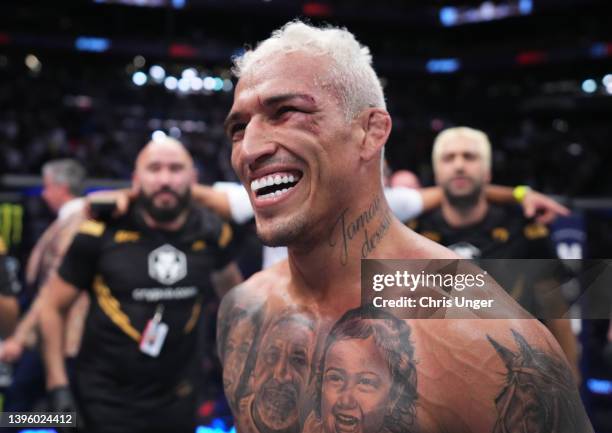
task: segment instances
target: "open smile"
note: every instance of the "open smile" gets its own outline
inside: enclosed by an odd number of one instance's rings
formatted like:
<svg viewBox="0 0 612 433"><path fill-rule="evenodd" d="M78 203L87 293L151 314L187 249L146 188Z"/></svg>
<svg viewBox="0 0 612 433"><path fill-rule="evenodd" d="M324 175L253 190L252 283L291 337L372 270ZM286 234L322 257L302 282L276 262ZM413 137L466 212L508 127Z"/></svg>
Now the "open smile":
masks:
<svg viewBox="0 0 612 433"><path fill-rule="evenodd" d="M347 433L354 432L358 429L359 420L358 418L347 414L336 413L334 414L335 422L335 428L337 432L345 432Z"/></svg>
<svg viewBox="0 0 612 433"><path fill-rule="evenodd" d="M291 170L293 171L281 171L267 174L251 181L250 187L258 201L262 200L277 199L291 192L298 184L302 177L302 172Z"/></svg>

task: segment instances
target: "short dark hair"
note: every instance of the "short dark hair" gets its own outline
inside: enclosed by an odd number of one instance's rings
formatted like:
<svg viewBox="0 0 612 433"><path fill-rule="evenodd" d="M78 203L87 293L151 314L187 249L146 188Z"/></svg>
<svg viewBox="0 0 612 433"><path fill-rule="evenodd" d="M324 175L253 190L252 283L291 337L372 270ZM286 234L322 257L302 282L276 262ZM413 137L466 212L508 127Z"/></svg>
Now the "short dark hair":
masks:
<svg viewBox="0 0 612 433"><path fill-rule="evenodd" d="M340 341L355 339L365 339L372 337L381 354L387 362L392 379L390 398L397 401L385 416L384 423L386 430L392 433L411 431L414 426L416 415L417 383L416 368L414 358L414 348L410 340L411 329L405 322L382 310L368 307L361 307L347 311L333 327L326 339L317 374L316 385L316 402L315 413L321 419L321 398L326 355L332 345Z"/></svg>

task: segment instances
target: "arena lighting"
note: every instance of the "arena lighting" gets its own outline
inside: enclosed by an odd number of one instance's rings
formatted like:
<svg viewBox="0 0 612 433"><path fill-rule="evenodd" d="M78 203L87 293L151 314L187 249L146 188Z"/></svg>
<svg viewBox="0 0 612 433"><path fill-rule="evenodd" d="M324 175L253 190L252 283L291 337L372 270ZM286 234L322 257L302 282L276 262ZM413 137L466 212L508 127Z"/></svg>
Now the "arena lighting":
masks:
<svg viewBox="0 0 612 433"><path fill-rule="evenodd" d="M153 80L159 83L163 81L166 75L166 72L163 67L162 67L158 65L154 65L150 67L149 74L153 79Z"/></svg>
<svg viewBox="0 0 612 433"><path fill-rule="evenodd" d="M106 51L110 48L111 44L110 40L105 38L89 37L84 36L76 38L75 43L75 48L80 51L97 52L102 52Z"/></svg>
<svg viewBox="0 0 612 433"><path fill-rule="evenodd" d="M219 77L214 77L215 85L213 89L215 91L220 91L222 90L224 85L223 80Z"/></svg>
<svg viewBox="0 0 612 433"><path fill-rule="evenodd" d="M134 57L133 61L134 67L135 65L138 69L139 68L143 67L146 63L146 59L141 55L138 55Z"/></svg>
<svg viewBox="0 0 612 433"><path fill-rule="evenodd" d="M169 48L169 55L172 57L196 57L198 54L198 50L190 45L184 44L171 44Z"/></svg>
<svg viewBox="0 0 612 433"><path fill-rule="evenodd" d="M533 0L510 0L502 4L496 4L490 1L486 1L482 3L477 7L455 7L449 6L440 8L438 16L441 24L447 27L465 24L492 21L516 16L532 14L533 8Z"/></svg>
<svg viewBox="0 0 612 433"><path fill-rule="evenodd" d="M182 133L179 127L173 126L169 129L169 135L174 138L177 139L178 139L181 137Z"/></svg>
<svg viewBox="0 0 612 433"><path fill-rule="evenodd" d="M167 76L164 81L164 87L165 85L166 89L171 90L171 91L176 89L178 85L178 81L176 77L171 76Z"/></svg>
<svg viewBox="0 0 612 433"><path fill-rule="evenodd" d="M612 83L605 85L606 91L607 93L611 95L612 95Z"/></svg>
<svg viewBox="0 0 612 433"><path fill-rule="evenodd" d="M527 52L522 52L518 54L515 58L516 63L520 65L531 65L544 63L547 59L547 53L540 51L525 51Z"/></svg>
<svg viewBox="0 0 612 433"><path fill-rule="evenodd" d="M233 82L229 79L224 79L223 82L223 89L225 92L229 92L233 90Z"/></svg>
<svg viewBox="0 0 612 433"><path fill-rule="evenodd" d="M448 27L453 26L457 23L459 11L454 7L441 7L439 14L439 18L442 25Z"/></svg>
<svg viewBox="0 0 612 433"><path fill-rule="evenodd" d="M459 59L453 58L449 58L445 59L432 59L427 62L426 67L427 71L432 74L441 73L454 73L460 69L460 63Z"/></svg>
<svg viewBox="0 0 612 433"><path fill-rule="evenodd" d="M210 91L214 90L216 83L215 78L210 76L206 76L203 81L203 85L204 89Z"/></svg>
<svg viewBox="0 0 612 433"><path fill-rule="evenodd" d="M36 56L32 54L28 54L25 58L25 64L31 71L35 72L39 72L42 66L42 65L40 61Z"/></svg>
<svg viewBox="0 0 612 433"><path fill-rule="evenodd" d="M591 79L587 79L583 81L582 86L581 85L582 89L585 93L594 93L597 89L597 84L595 80Z"/></svg>
<svg viewBox="0 0 612 433"><path fill-rule="evenodd" d="M181 77L189 80L195 77L196 77L197 73L196 69L192 68L189 68L182 71Z"/></svg>
<svg viewBox="0 0 612 433"><path fill-rule="evenodd" d="M147 75L140 71L138 71L133 74L132 79L133 83L137 86L143 86L147 81Z"/></svg>
<svg viewBox="0 0 612 433"><path fill-rule="evenodd" d="M587 387L589 391L595 394L606 395L612 395L612 381L609 380L592 378L586 381Z"/></svg>
<svg viewBox="0 0 612 433"><path fill-rule="evenodd" d="M528 15L532 13L533 9L533 0L520 0L519 3L519 12L523 15Z"/></svg>
<svg viewBox="0 0 612 433"><path fill-rule="evenodd" d="M605 86L608 86L612 84L612 74L607 74L603 77L602 82Z"/></svg>
<svg viewBox="0 0 612 433"><path fill-rule="evenodd" d="M167 136L164 132L160 130L157 130L153 132L151 137L153 141L158 142L164 140Z"/></svg>
<svg viewBox="0 0 612 433"><path fill-rule="evenodd" d="M22 430L18 432L21 433L57 433L57 431L53 429L46 429L42 430L38 429L25 429L27 430Z"/></svg>
<svg viewBox="0 0 612 433"><path fill-rule="evenodd" d="M195 92L202 90L203 86L203 81L201 78L197 77L193 77L192 79L191 77L190 84L191 90Z"/></svg>
<svg viewBox="0 0 612 433"><path fill-rule="evenodd" d="M153 8L170 6L175 9L182 9L187 5L187 0L91 0L95 3L100 4L119 4L131 6L142 7L151 7Z"/></svg>
<svg viewBox="0 0 612 433"><path fill-rule="evenodd" d="M209 426L200 426L196 428L196 433L236 433L236 428L232 426L229 429L223 419L219 418L213 418Z"/></svg>
<svg viewBox="0 0 612 433"><path fill-rule="evenodd" d="M313 2L308 2L303 5L303 14L312 17L328 17L332 15L332 10L330 5L325 3Z"/></svg>
<svg viewBox="0 0 612 433"><path fill-rule="evenodd" d="M596 43L591 45L589 49L589 55L594 58L603 58L607 56L608 54L608 46L604 43Z"/></svg>
<svg viewBox="0 0 612 433"><path fill-rule="evenodd" d="M184 93L188 92L191 88L191 80L183 77L178 82L178 89L179 91Z"/></svg>

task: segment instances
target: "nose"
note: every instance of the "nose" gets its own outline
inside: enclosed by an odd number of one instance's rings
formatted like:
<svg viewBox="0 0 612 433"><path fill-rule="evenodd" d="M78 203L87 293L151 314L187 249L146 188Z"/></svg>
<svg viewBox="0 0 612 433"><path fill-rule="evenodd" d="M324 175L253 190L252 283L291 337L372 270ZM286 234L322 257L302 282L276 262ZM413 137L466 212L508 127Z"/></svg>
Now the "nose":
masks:
<svg viewBox="0 0 612 433"><path fill-rule="evenodd" d="M464 168L465 161L463 157L455 157L453 160L453 167L456 172L461 172L465 169Z"/></svg>
<svg viewBox="0 0 612 433"><path fill-rule="evenodd" d="M276 141L274 141L272 131L270 126L266 124L265 120L255 115L249 122L245 128L244 135L241 148L242 162L246 164L250 165L275 153L278 146Z"/></svg>
<svg viewBox="0 0 612 433"><path fill-rule="evenodd" d="M165 186L170 184L172 176L172 174L170 170L166 168L162 168L157 174L156 179L158 184L162 186Z"/></svg>
<svg viewBox="0 0 612 433"><path fill-rule="evenodd" d="M337 404L340 409L352 409L356 407L357 403L354 394L354 388L351 384L347 384L341 389L338 397Z"/></svg>
<svg viewBox="0 0 612 433"><path fill-rule="evenodd" d="M289 355L284 351L280 356L276 365L274 368L274 378L280 383L285 383L291 381L291 376L289 370L290 370L289 361Z"/></svg>

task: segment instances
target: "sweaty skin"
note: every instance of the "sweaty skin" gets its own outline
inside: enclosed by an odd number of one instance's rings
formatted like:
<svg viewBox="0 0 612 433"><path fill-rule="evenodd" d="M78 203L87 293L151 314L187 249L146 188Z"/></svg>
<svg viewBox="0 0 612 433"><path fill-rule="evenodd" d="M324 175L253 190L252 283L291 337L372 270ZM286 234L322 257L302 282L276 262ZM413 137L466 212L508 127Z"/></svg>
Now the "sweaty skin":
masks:
<svg viewBox="0 0 612 433"><path fill-rule="evenodd" d="M383 108L367 108L348 122L328 73L330 60L299 52L272 55L240 79L226 126L233 144L232 164L249 193L254 208L259 236L270 245L289 245L289 260L262 271L224 296L219 313L218 351L224 361L224 387L240 433L361 433L391 432L450 433L536 433L592 431L566 361L552 336L535 320L444 319L400 319L391 313L361 308L360 270L361 258L431 259L457 259L454 253L412 232L391 215L380 184L380 152L391 128L390 117ZM265 176L294 177L278 195L259 187ZM247 341L243 363L232 359L235 342ZM513 305L508 313L518 318L523 310ZM492 290L501 300L506 296L499 287ZM233 320L237 311L244 312L244 318Z"/></svg>

